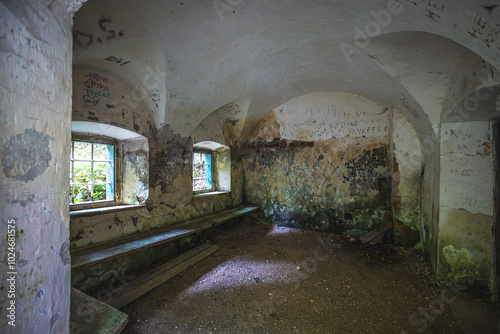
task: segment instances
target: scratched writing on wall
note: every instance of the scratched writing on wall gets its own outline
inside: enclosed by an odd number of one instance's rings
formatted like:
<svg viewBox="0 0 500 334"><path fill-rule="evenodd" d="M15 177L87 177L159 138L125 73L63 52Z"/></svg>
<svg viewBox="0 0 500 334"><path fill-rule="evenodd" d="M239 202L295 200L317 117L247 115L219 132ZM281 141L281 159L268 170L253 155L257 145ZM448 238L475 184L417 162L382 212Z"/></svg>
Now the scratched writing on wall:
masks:
<svg viewBox="0 0 500 334"><path fill-rule="evenodd" d="M301 137L305 140L322 140L350 136L356 137L371 136L387 136L388 120L389 114L386 109L373 110L349 109L340 108L332 105L312 108L307 106L302 113L299 111L292 114L280 109L277 116L280 124L280 131L283 138L288 138L292 139L296 137L298 133L303 134L309 133L308 138Z"/></svg>

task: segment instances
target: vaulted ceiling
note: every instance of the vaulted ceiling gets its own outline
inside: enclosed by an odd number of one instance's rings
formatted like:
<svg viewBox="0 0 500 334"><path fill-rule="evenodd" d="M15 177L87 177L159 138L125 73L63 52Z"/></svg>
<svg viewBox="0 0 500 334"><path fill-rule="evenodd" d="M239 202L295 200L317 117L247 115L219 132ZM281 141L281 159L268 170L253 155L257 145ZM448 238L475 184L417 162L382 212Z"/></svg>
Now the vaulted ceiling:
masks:
<svg viewBox="0 0 500 334"><path fill-rule="evenodd" d="M433 135L444 114L448 113L480 84L495 85L500 81L500 8L497 0L468 1L458 0L452 3L442 0L303 1L251 0L174 1L154 0L88 0L74 17L74 66L95 68L105 71L133 86L141 86L151 98L148 107L156 116L158 124L169 124L175 132L187 137L211 113L232 102L240 106L236 114L228 108L228 118L239 119L238 126L243 138L251 132L256 123L272 109L295 97L317 91L344 91L365 96L403 111L422 136Z"/></svg>

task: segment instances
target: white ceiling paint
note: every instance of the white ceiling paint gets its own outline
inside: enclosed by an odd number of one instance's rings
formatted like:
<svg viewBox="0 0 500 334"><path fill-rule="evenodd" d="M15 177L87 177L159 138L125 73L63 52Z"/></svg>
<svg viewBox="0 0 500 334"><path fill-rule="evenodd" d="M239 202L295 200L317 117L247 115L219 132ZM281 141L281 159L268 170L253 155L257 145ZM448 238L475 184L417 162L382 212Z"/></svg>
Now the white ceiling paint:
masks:
<svg viewBox="0 0 500 334"><path fill-rule="evenodd" d="M344 91L368 97L383 105L398 107L414 125L421 137L432 135L442 112L443 99L450 84L454 64L467 49L500 70L500 42L495 34L500 34L500 8L487 7L495 3L490 0L475 2L460 0L450 3L444 0L356 1L309 1L219 0L209 1L111 0L105 1L89 0L74 17L74 57L76 66L92 66L104 68L114 76L141 83L156 69L161 100L155 112L161 114L157 119L169 124L176 133L187 136L209 115L228 103L240 100L250 101L239 123L243 137L252 131L256 123L272 109L295 97L318 91ZM104 59L110 56L131 60L124 67ZM360 31L372 36L364 40L359 38ZM346 58L346 44L353 53Z"/></svg>

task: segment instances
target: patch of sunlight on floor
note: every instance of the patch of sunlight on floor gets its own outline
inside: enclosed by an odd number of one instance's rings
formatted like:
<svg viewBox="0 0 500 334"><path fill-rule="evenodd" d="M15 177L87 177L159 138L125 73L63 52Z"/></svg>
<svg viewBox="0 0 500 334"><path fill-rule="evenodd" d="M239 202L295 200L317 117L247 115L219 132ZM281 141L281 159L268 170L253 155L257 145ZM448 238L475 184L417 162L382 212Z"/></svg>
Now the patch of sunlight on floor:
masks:
<svg viewBox="0 0 500 334"><path fill-rule="evenodd" d="M238 256L221 264L203 276L196 282L182 292L185 296L198 294L216 290L221 290L229 288L237 288L246 287L254 285L267 285L292 283L296 277L297 265L289 262L265 260L254 260L247 256Z"/></svg>
<svg viewBox="0 0 500 334"><path fill-rule="evenodd" d="M285 227L274 225L273 224L273 228L267 233L267 236L281 235L294 233L298 234L303 233L303 230L295 229L296 228Z"/></svg>

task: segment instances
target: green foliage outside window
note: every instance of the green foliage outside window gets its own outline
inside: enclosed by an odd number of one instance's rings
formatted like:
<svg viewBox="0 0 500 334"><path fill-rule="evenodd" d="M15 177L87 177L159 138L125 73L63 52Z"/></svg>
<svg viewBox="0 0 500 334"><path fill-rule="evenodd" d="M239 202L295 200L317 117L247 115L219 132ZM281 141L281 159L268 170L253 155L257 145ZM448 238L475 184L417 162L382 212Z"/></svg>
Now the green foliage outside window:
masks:
<svg viewBox="0 0 500 334"><path fill-rule="evenodd" d="M70 183L70 199L72 204L110 200L114 200L114 146L112 145L86 142L72 141L71 158Z"/></svg>
<svg viewBox="0 0 500 334"><path fill-rule="evenodd" d="M193 155L193 191L201 191L212 190L212 161L210 153L201 153L195 152Z"/></svg>

